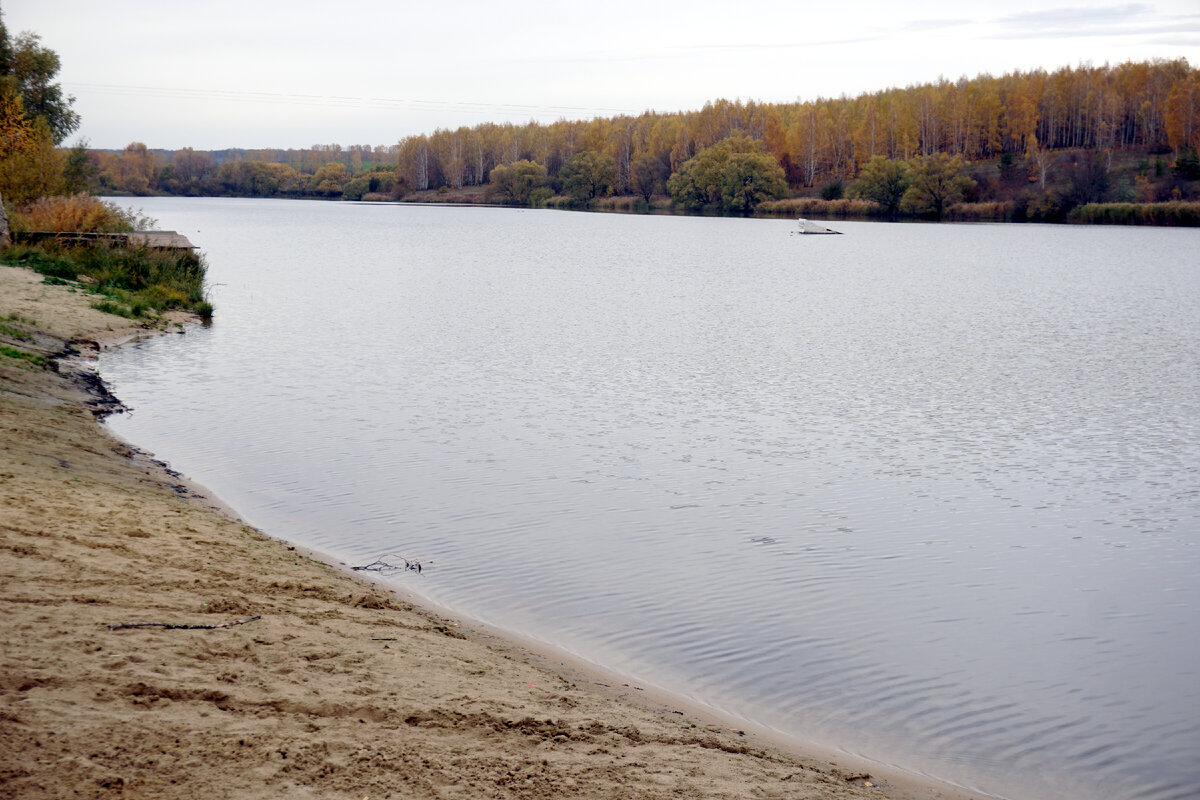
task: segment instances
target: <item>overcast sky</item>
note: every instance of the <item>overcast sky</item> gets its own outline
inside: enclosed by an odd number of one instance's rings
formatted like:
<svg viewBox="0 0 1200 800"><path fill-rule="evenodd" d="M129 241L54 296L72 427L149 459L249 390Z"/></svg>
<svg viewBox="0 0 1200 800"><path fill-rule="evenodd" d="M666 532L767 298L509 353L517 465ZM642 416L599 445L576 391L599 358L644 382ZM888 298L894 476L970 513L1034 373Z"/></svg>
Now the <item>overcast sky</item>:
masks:
<svg viewBox="0 0 1200 800"><path fill-rule="evenodd" d="M32 29L62 58L61 80L84 121L78 133L94 147L119 148L138 140L153 148L306 147L319 143L390 145L407 135L484 122L515 122L696 109L717 98L788 102L989 73L1157 58L1185 58L1200 65L1200 4L1195 0L1153 0L1142 3L1009 0L1005 2L899 2L884 0L693 2L488 2L372 0L0 0L10 35Z"/></svg>

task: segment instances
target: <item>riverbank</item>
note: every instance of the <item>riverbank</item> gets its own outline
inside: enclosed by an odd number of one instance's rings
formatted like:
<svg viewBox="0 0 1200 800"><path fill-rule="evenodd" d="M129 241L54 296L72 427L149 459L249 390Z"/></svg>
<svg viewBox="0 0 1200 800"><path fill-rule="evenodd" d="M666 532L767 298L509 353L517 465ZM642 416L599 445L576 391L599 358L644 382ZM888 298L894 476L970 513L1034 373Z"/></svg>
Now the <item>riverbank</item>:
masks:
<svg viewBox="0 0 1200 800"><path fill-rule="evenodd" d="M90 308L87 298L23 269L0 267L0 430L1 604L8 626L0 657L0 788L16 797L420 797L658 797L953 798L958 793L893 776L869 777L861 765L802 756L687 710L638 702L636 687L603 687L589 673L410 604L405 596L346 574L231 518L158 462L109 436L93 416L113 403L92 375L87 357L107 345L146 332L124 319Z"/></svg>

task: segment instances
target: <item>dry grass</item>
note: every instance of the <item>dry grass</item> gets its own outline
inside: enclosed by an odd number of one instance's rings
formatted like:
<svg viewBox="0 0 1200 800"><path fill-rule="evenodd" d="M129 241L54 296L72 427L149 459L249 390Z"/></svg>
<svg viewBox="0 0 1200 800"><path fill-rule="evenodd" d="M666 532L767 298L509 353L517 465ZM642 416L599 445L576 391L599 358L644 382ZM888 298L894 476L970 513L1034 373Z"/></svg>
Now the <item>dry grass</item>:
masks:
<svg viewBox="0 0 1200 800"><path fill-rule="evenodd" d="M13 215L12 226L15 232L41 231L50 232L99 232L106 233L130 231L146 227L148 220L120 207L85 194L58 196L40 198Z"/></svg>

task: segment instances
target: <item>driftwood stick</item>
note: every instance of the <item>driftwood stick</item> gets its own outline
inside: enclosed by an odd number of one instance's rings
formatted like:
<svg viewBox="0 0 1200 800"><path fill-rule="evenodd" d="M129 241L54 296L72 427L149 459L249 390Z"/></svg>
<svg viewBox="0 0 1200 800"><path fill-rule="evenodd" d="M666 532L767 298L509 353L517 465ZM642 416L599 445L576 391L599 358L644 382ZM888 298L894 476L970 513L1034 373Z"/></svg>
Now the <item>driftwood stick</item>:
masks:
<svg viewBox="0 0 1200 800"><path fill-rule="evenodd" d="M198 625L188 624L179 624L156 622L136 622L111 624L107 627L111 630L117 630L135 628L160 627L166 629L217 629L228 628L261 619L260 615L245 618L218 624L202 624Z"/></svg>
<svg viewBox="0 0 1200 800"><path fill-rule="evenodd" d="M368 564L350 567L355 571L366 571L377 572L384 575L388 575L403 571L413 571L421 574L423 567L421 562L394 554L380 555L375 561Z"/></svg>

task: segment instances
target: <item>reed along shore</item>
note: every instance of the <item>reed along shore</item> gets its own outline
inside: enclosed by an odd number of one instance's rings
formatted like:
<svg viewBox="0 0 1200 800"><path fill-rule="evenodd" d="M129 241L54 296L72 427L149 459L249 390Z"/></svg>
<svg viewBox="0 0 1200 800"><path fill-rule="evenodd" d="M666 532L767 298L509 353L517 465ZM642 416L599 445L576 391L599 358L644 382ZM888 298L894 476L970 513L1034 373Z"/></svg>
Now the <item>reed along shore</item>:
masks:
<svg viewBox="0 0 1200 800"><path fill-rule="evenodd" d="M606 688L585 671L408 603L401 582L387 587L358 579L232 518L149 456L111 437L96 419L117 405L94 374L95 356L105 346L146 332L129 320L93 309L81 288L49 284L27 269L0 266L0 620L0 796L19 798L563 798L960 798L959 792L894 775L881 777L843 759L795 753L701 715L639 701L635 688ZM186 335L186 324L176 319L164 327Z"/></svg>

